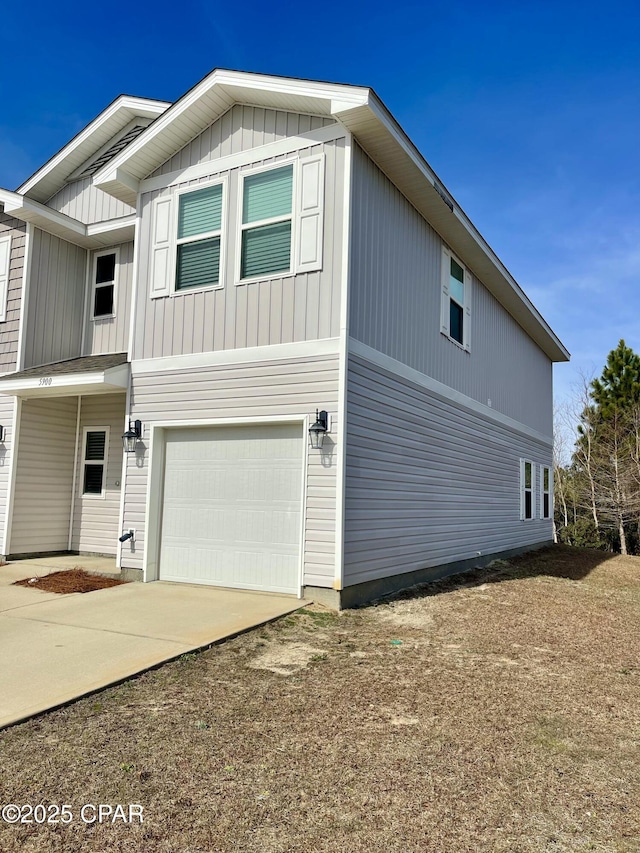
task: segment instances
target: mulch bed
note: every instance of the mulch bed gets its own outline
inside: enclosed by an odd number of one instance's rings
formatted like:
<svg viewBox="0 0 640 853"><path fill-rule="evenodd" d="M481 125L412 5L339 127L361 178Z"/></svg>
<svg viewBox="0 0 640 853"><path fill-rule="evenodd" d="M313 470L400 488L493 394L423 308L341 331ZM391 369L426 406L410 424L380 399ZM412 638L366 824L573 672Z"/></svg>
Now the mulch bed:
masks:
<svg viewBox="0 0 640 853"><path fill-rule="evenodd" d="M89 574L81 568L55 572L41 577L34 577L16 581L13 585L28 587L44 591L62 594L75 593L84 593L128 583L120 579Z"/></svg>

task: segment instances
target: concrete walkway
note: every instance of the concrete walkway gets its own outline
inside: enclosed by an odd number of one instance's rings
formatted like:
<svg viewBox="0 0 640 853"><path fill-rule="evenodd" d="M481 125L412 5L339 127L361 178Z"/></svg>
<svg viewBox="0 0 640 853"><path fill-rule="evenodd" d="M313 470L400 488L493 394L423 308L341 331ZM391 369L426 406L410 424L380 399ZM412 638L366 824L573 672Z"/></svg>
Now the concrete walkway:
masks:
<svg viewBox="0 0 640 853"><path fill-rule="evenodd" d="M10 585L16 580L80 565L88 569L87 557L68 563L51 565L51 560L21 560L0 568L0 729L125 679L165 661L201 648L299 609L306 602L292 597L165 582L132 583L89 593L61 595Z"/></svg>

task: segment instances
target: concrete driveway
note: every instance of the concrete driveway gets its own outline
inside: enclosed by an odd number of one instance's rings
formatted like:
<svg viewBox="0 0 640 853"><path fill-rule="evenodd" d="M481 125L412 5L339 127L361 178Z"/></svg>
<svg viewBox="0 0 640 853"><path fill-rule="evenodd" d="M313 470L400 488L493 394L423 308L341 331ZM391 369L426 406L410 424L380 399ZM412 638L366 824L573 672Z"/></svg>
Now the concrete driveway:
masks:
<svg viewBox="0 0 640 853"><path fill-rule="evenodd" d="M292 597L200 586L155 582L147 584L132 583L89 593L61 595L10 585L16 580L60 570L62 564L36 560L22 560L0 567L0 729L132 676L158 664L232 636L291 612L303 606L306 602ZM73 564L90 568L85 559L74 557Z"/></svg>

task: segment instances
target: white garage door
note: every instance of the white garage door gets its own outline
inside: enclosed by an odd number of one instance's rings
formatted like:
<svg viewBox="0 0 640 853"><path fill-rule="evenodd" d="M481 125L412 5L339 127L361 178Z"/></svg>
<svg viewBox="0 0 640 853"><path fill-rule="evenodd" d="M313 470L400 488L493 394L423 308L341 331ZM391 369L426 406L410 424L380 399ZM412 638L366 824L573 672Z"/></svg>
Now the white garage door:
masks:
<svg viewBox="0 0 640 853"><path fill-rule="evenodd" d="M160 579L167 580L294 593L300 592L300 544L302 501L303 439L301 425L288 425L169 429L166 434L166 453L160 553Z"/></svg>

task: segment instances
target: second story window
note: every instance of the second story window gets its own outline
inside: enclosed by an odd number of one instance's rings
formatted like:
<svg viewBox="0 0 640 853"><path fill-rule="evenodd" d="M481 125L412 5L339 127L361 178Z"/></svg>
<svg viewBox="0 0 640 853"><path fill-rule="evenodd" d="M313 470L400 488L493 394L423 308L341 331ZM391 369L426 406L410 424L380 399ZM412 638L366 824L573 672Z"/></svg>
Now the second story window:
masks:
<svg viewBox="0 0 640 853"><path fill-rule="evenodd" d="M219 285L221 273L221 245L223 189L222 183L200 189L180 194L178 208L177 245L175 291Z"/></svg>
<svg viewBox="0 0 640 853"><path fill-rule="evenodd" d="M243 181L241 240L240 280L290 272L292 267L291 251L292 243L293 181L293 163L286 166L245 176Z"/></svg>
<svg viewBox="0 0 640 853"><path fill-rule="evenodd" d="M95 255L94 274L94 280L92 294L92 319L102 319L115 316L115 293L117 258L117 252L108 252Z"/></svg>
<svg viewBox="0 0 640 853"><path fill-rule="evenodd" d="M470 275L461 262L447 248L443 246L442 259L441 329L443 334L466 350L470 351L471 289Z"/></svg>

